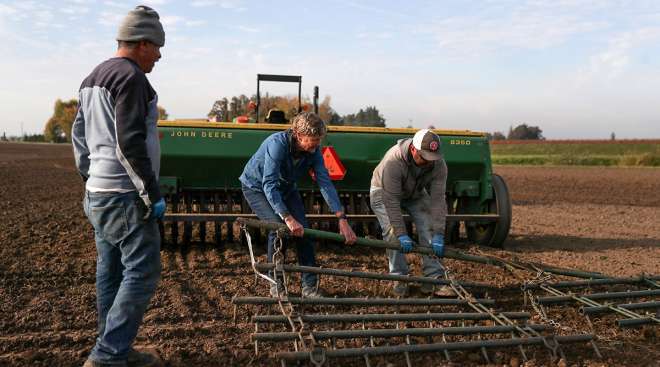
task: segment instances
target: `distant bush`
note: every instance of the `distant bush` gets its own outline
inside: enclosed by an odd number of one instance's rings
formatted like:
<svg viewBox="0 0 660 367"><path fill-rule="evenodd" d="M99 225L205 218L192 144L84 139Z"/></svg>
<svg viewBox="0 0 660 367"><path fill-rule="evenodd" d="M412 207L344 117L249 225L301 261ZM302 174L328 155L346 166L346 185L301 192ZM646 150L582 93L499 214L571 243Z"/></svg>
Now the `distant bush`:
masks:
<svg viewBox="0 0 660 367"><path fill-rule="evenodd" d="M529 126L526 124L520 124L514 128L510 127L507 139L512 140L543 140L542 130L537 126Z"/></svg>
<svg viewBox="0 0 660 367"><path fill-rule="evenodd" d="M620 163L621 165L632 166L660 166L660 154L644 153L644 154L633 156L625 156L621 158Z"/></svg>
<svg viewBox="0 0 660 367"><path fill-rule="evenodd" d="M29 142L44 142L46 141L44 135L42 134L33 134L29 135L29 134L23 136L22 141Z"/></svg>

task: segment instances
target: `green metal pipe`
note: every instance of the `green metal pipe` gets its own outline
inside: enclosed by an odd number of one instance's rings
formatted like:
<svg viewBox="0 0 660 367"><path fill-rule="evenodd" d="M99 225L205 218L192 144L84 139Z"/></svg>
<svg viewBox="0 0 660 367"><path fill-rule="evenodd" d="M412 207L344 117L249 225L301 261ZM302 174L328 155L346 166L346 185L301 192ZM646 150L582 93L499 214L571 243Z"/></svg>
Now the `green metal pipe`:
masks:
<svg viewBox="0 0 660 367"><path fill-rule="evenodd" d="M655 323L655 321L651 318L632 318L628 319L621 319L616 321L618 326L622 328L631 328L646 325Z"/></svg>
<svg viewBox="0 0 660 367"><path fill-rule="evenodd" d="M335 349L321 349L314 351L284 352L275 354L275 358L290 361L294 361L309 360L311 356L315 360L328 358L349 357L372 356L395 354L401 353L450 351L453 350L464 350L486 348L495 348L510 347L524 345L543 344L545 339L555 340L559 343L565 343L588 342L593 340L593 335L584 334L582 335L574 335L550 337L539 337L517 338L485 340L462 342L388 346Z"/></svg>
<svg viewBox="0 0 660 367"><path fill-rule="evenodd" d="M491 315L484 313L467 313L412 313L390 314L331 314L327 315L317 314L301 315L302 322L318 323L341 322L381 322L404 321L422 321L445 320L486 320L491 319ZM283 315L256 315L252 317L252 323L288 323L287 317ZM526 312L503 312L499 314L511 319L528 319L531 315Z"/></svg>
<svg viewBox="0 0 660 367"><path fill-rule="evenodd" d="M450 327L418 328L384 329L348 330L317 331L310 332L316 340L336 338L340 339L361 338L375 337L380 338L385 338L405 336L422 336L455 335L488 334L494 334L505 333L516 331L518 327L525 329L531 329L537 331L546 331L554 329L549 325L522 324L517 326L502 325L490 326ZM252 341L285 341L298 339L301 335L297 332L266 332L262 333L254 333L251 337Z"/></svg>
<svg viewBox="0 0 660 367"><path fill-rule="evenodd" d="M314 267L294 265L283 265L282 270L289 272L301 272L335 276L352 277L380 280L388 280L406 282L426 283L440 285L447 285L451 283L449 280L429 277L423 277L403 275L385 274L355 271L346 271L337 269ZM480 283L461 281L456 281L460 285L468 288L499 289L495 286L484 283ZM269 271L275 269L275 264L269 263L257 263L256 268L260 271Z"/></svg>
<svg viewBox="0 0 660 367"><path fill-rule="evenodd" d="M614 305L616 307L630 310L645 309L660 309L660 302L656 301L652 301L650 302L645 302L624 304L620 304ZM590 314L601 313L612 312L610 306L589 306L580 308L580 312L584 314Z"/></svg>
<svg viewBox="0 0 660 367"><path fill-rule="evenodd" d="M644 277L634 277L630 278L614 278L596 279L573 281L562 281L543 284L554 288L590 287L593 286L623 284L636 284L645 282L648 279ZM529 284L524 286L523 290L526 289L536 289L540 288L542 284ZM513 287L505 287L501 290L520 290L520 287L515 286Z"/></svg>
<svg viewBox="0 0 660 367"><path fill-rule="evenodd" d="M452 259L479 263L500 266L509 265L498 259L488 257L472 255L456 250L446 248L444 257ZM565 275L582 278L610 278L603 274L572 269L567 269L549 266L538 263L530 263L539 268L550 273ZM289 231L285 224L268 222L245 218L238 218L237 221L241 224L251 227L282 231L288 235ZM303 236L321 240L328 240L341 243L345 242L345 238L341 234L318 230L305 228ZM378 248L400 250L400 245L380 240L357 237L356 245ZM420 247L415 247L412 252L428 255L434 255L432 248ZM511 263L526 267L523 263L512 261Z"/></svg>
<svg viewBox="0 0 660 367"><path fill-rule="evenodd" d="M400 299L392 298L344 298L322 297L318 298L284 297L282 302L288 302L292 304L317 305L344 305L367 306L416 306L451 305L467 305L468 301L460 299L436 298L429 299L423 298L404 298ZM235 297L231 300L233 304L259 304L263 305L270 304L278 304L278 299L271 297ZM476 302L486 305L492 305L496 302L491 299L475 299Z"/></svg>
<svg viewBox="0 0 660 367"><path fill-rule="evenodd" d="M539 297L537 301L541 304L574 302L575 296L582 297L593 300L614 299L643 297L656 296L660 295L660 290L643 290L639 291L612 292L602 293L597 293L578 295L569 295L555 296Z"/></svg>

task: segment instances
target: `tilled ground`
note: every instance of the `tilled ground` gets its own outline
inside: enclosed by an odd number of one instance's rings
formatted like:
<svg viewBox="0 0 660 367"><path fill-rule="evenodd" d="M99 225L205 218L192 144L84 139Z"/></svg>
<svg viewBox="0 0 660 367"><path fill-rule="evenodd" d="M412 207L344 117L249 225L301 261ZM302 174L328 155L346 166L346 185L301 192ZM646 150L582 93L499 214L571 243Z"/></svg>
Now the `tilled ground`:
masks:
<svg viewBox="0 0 660 367"><path fill-rule="evenodd" d="M96 322L94 281L95 253L92 230L81 209L82 184L74 168L70 146L37 145L1 143L0 148L0 285L0 365L70 366L82 364L94 342ZM503 252L460 245L463 249L544 262L554 265L598 271L621 276L660 272L660 169L602 168L495 167L508 183L514 203L512 232ZM259 357L255 356L249 335L254 329L248 318L257 310L240 306L234 323L231 299L234 295L265 295L266 285L255 282L246 249L236 243L221 248L198 244L185 247L165 246L162 252L162 280L138 337L138 345L156 348L169 366L278 365L267 357L273 346L263 345ZM621 330L613 326L614 317L595 318L593 331L598 337L603 359L599 361L588 346L579 344L565 348L568 364L625 366L658 365L660 354L656 328ZM384 272L387 265L384 253L377 251L329 246L319 250L319 262L326 267ZM502 269L447 260L447 264L458 278L501 285L517 282ZM325 277L321 285L333 295L364 296L382 293L384 285L370 281L353 280ZM591 332L583 317L577 314L576 307L551 307L548 315L562 325L561 334ZM500 350L489 353L494 365L515 364L520 358L515 351ZM544 348L528 348L529 365L546 365L551 363ZM483 363L478 353L458 352L452 354L454 365ZM441 354L411 355L415 364L446 365ZM405 365L403 357L371 358L372 365ZM533 312L532 308L514 300L503 304L501 309ZM363 365L362 360L344 360L340 364ZM510 299L521 298L514 295L490 295ZM419 262L414 258L413 269L419 274ZM377 307L364 312L380 312ZM263 249L256 254L263 259Z"/></svg>

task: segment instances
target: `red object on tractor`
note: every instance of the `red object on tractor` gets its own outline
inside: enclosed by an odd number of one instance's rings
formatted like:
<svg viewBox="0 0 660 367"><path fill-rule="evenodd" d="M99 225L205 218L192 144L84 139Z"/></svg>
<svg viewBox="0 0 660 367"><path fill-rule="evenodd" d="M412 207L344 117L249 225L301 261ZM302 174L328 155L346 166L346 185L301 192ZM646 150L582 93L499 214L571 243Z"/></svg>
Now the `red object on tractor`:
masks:
<svg viewBox="0 0 660 367"><path fill-rule="evenodd" d="M321 152L324 160L324 164L329 174L330 179L334 181L343 179L347 171L345 167L341 161L335 149L331 146L322 147ZM309 172L311 177L315 180L315 174L311 169Z"/></svg>

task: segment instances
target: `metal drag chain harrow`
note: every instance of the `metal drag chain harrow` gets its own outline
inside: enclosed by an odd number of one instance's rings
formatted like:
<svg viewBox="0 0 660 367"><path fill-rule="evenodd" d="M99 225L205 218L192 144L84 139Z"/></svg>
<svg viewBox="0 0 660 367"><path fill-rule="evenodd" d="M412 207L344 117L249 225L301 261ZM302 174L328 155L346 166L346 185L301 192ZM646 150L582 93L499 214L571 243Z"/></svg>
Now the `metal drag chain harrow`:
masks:
<svg viewBox="0 0 660 367"><path fill-rule="evenodd" d="M501 266L523 282L521 288L525 297L525 301L529 300L536 313L545 321L564 330L571 330L548 317L543 305L562 303L577 302L583 305L579 310L585 317L592 330L593 324L589 316L591 314L614 312L627 317L616 321L619 327L635 327L645 325L660 325L660 318L656 312L655 316L651 314L643 315L633 311L633 309L660 309L660 301L650 301L638 303L621 304L609 303L599 303L595 299L615 299L660 296L660 284L656 281L657 277L648 278L644 276L634 279L601 277L580 282L562 282L557 280L555 275L541 268L537 264L519 261L510 261L498 258L501 262ZM646 284L656 289L620 292L612 292L585 294L576 294L572 292L564 292L557 288L561 286L572 285L577 286L604 285L606 284ZM534 279L522 279L515 273L514 269L526 270L537 274ZM535 297L531 289L541 289L552 295L547 297ZM556 281L552 284L550 280Z"/></svg>
<svg viewBox="0 0 660 367"><path fill-rule="evenodd" d="M256 275L269 280L274 287L276 295L275 299L280 311L286 318L291 329L291 331L297 335L298 340L294 342L294 348L297 352L301 349L309 352L309 360L316 366L322 366L325 362L325 355L323 348L317 348L317 343L307 324L304 322L301 314L295 310L294 305L289 301L288 290L288 278L283 266L285 259L283 240L285 233L281 230L277 230L274 245L273 262L275 266L272 279L258 271L255 266L256 264L252 243L251 236L245 225L241 225L241 229L244 233L248 246L250 252L252 265ZM255 340L255 353L258 354L258 342ZM258 332L258 325L255 325L255 332ZM236 314L234 311L234 319Z"/></svg>
<svg viewBox="0 0 660 367"><path fill-rule="evenodd" d="M455 280L445 265L447 279L441 279L302 266L284 264L283 239L289 232L284 225L248 220L240 220L247 242L256 279L261 278L266 280L277 288L278 281L282 279L283 293L278 289L275 297L233 297L235 319L237 305L277 305L281 315L254 315L251 319L255 326L255 333L251 335L258 355L258 342L279 342L294 341L294 350L274 352L272 356L284 365L290 362L308 361L317 366L324 365L334 358L357 357L362 358L366 366L371 366L370 356L403 355L407 366L412 366L410 353L427 352L442 352L447 360L451 362L450 351L479 350L485 362L492 363L486 349L517 347L524 361L528 361L523 345L541 345L548 349L553 360L560 356L565 359L560 343L590 342L599 358L600 354L593 341L593 334L564 335L560 336L554 334L556 323L543 319L549 324L532 324L525 322L531 315L526 312L506 312L495 311L487 306L495 304L496 300L476 298L468 289L501 289L488 284ZM290 296L288 287L292 272L302 272L389 282L425 283L437 286L448 285L457 293L457 298L347 298L329 297L311 298ZM253 252L251 238L246 226L277 231L273 264L257 263ZM304 313L306 305L314 307L326 306L391 307L396 308L385 313L373 313L362 311L358 313ZM494 259L448 250L446 257L467 261L473 261L496 265ZM336 234L305 228L305 237L337 241L341 239ZM357 245L384 248L398 249L398 245L372 239L358 238ZM432 312L432 306L468 306L473 312ZM290 331L260 332L259 326L265 324L285 324ZM310 324L340 323L342 328L326 330L310 327ZM400 306L427 307L426 312L400 312ZM381 323L397 322L395 327L371 328L366 323ZM351 340L358 345L352 348L346 341L341 348L337 348L337 340ZM482 339L482 335L491 335L509 334L511 338L490 338ZM440 321L460 321L460 326L435 324ZM427 322L427 327L409 326L406 322ZM413 341L411 337L428 337L428 343ZM429 255L430 249L417 248L415 252ZM454 342L447 339L449 335L462 336ZM492 326L479 324L479 320L493 322ZM260 271L273 271L272 279ZM360 324L360 329L351 329L350 324ZM403 343L397 345L396 338L403 338ZM367 344L357 342L361 339L368 339ZM385 344L375 343L382 338ZM550 332L545 337L539 332ZM331 341L329 346L321 340Z"/></svg>
<svg viewBox="0 0 660 367"><path fill-rule="evenodd" d="M521 337L538 337L542 338L544 346L548 349L553 360L557 358L557 351L559 351L561 358L565 359L565 356L554 333L551 337L552 343L548 342L548 338L544 337L534 329L530 328L524 329L514 322L503 315L497 315L485 306L477 302L471 294L462 286L454 281L452 274L447 265L444 265L446 276L451 281L451 287L455 293L460 297L458 298L469 300L469 305L478 312L487 313L496 323L503 325L509 325L514 327ZM520 350L522 357L526 362L527 358L521 345ZM555 329L560 324L549 322ZM594 343L593 345L596 353L599 354ZM542 321L553 321L546 318ZM512 338L515 338L513 331L512 333Z"/></svg>

